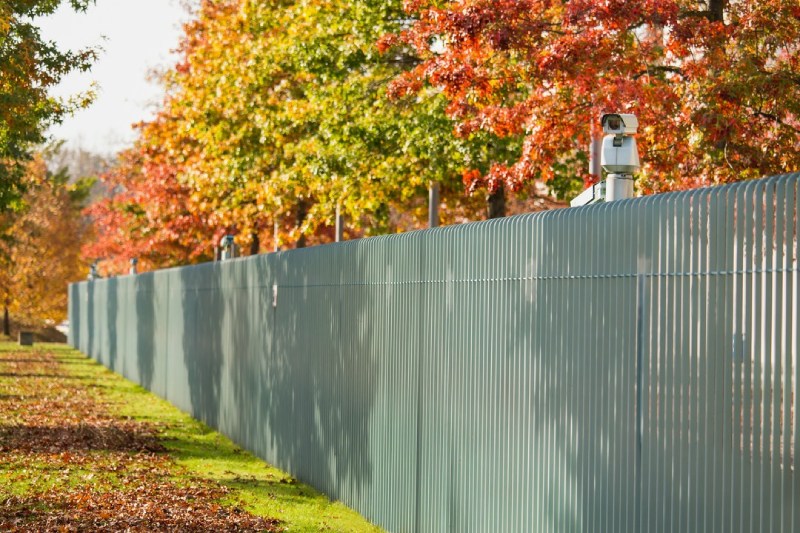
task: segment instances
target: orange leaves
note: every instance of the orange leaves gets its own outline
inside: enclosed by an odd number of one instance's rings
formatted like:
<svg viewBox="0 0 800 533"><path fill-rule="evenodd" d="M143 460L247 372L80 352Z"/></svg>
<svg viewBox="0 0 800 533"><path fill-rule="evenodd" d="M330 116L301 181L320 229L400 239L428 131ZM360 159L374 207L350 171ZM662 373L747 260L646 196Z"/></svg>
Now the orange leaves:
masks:
<svg viewBox="0 0 800 533"><path fill-rule="evenodd" d="M472 191L476 189L479 185L482 179L482 175L479 171L475 169L467 170L462 174L462 180L467 190Z"/></svg>
<svg viewBox="0 0 800 533"><path fill-rule="evenodd" d="M387 52L392 48L400 44L401 40L399 35L395 34L388 34L383 36L377 41L376 46L379 52L383 54Z"/></svg>
<svg viewBox="0 0 800 533"><path fill-rule="evenodd" d="M31 326L63 321L66 313L66 293L64 289L68 283L83 278L85 265L79 254L80 247L87 237L87 228L80 218L78 200L72 199L77 188L67 185L64 175L52 176L48 174L43 161L38 159L27 166L25 180L27 191L23 198L23 206L19 211L6 213L0 220L0 285L3 291L2 297L10 303L9 310L16 321Z"/></svg>

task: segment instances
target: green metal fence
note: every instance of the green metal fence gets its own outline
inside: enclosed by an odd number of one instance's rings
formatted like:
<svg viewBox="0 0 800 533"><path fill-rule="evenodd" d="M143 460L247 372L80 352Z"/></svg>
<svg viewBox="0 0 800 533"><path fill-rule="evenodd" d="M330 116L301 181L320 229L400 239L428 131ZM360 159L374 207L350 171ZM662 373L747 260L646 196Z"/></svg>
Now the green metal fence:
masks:
<svg viewBox="0 0 800 533"><path fill-rule="evenodd" d="M800 478L795 470L799 428L795 401L800 373L798 362L798 210L800 173L732 185L337 244L74 285L70 289L71 344L233 438L238 443L356 509L375 522L394 532L661 531L800 531Z"/></svg>

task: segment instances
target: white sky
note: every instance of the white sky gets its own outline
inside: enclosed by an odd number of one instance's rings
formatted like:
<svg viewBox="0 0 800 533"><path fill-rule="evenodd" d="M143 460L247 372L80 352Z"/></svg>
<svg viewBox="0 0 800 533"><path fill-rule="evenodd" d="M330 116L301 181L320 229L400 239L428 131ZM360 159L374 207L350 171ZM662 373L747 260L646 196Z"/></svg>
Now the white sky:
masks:
<svg viewBox="0 0 800 533"><path fill-rule="evenodd" d="M37 20L44 38L58 43L62 48L77 49L93 46L102 46L99 58L90 72L70 75L51 93L58 96L67 96L84 91L96 82L98 94L93 106L65 119L63 124L50 130L52 137L66 140L69 146L106 154L111 154L130 144L135 137L131 124L150 118L163 94L159 83L147 80L154 68L162 70L171 66L176 59L170 52L177 47L181 33L181 25L189 16L181 0L98 0L84 13L76 13L64 5L52 16Z"/></svg>

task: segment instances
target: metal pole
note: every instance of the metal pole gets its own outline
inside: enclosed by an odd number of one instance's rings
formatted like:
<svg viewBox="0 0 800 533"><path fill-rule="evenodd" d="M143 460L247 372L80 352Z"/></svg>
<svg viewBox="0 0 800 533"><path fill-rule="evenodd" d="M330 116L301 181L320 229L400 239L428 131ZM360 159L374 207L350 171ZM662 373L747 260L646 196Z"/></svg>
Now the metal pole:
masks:
<svg viewBox="0 0 800 533"><path fill-rule="evenodd" d="M274 232L273 236L274 246L274 252L278 252L280 248L279 247L279 220L277 216L277 214L274 221Z"/></svg>
<svg viewBox="0 0 800 533"><path fill-rule="evenodd" d="M601 155L602 139L603 138L593 134L589 149L590 153L589 168L589 173L602 179Z"/></svg>
<svg viewBox="0 0 800 533"><path fill-rule="evenodd" d="M431 182L429 186L429 228L439 227L439 216L440 194L440 184L437 182Z"/></svg>
<svg viewBox="0 0 800 533"><path fill-rule="evenodd" d="M338 204L336 208L335 231L335 242L343 242L344 217L341 213L341 209Z"/></svg>
<svg viewBox="0 0 800 533"><path fill-rule="evenodd" d="M605 201L614 201L632 198L634 193L633 178L631 175L619 174L608 174L605 181L606 187Z"/></svg>

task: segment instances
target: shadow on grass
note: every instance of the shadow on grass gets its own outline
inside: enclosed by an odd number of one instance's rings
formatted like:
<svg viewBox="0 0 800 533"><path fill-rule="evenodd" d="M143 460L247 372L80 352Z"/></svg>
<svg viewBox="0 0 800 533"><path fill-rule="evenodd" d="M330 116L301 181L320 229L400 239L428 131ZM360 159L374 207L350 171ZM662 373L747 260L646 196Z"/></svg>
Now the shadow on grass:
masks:
<svg viewBox="0 0 800 533"><path fill-rule="evenodd" d="M239 447L204 424L196 424L191 430L197 437L180 437L166 438L161 441L172 457L179 461L191 461L216 466L213 471L204 471L204 476L232 490L248 493L258 501L276 500L289 505L315 505L331 503L330 498L326 495L271 466Z"/></svg>
<svg viewBox="0 0 800 533"><path fill-rule="evenodd" d="M40 395L29 395L7 394L0 394L0 401L22 401L29 400L34 398L41 397Z"/></svg>
<svg viewBox="0 0 800 533"><path fill-rule="evenodd" d="M64 358L60 357L56 360L62 365L90 365L94 363L94 361L90 359L86 358Z"/></svg>

